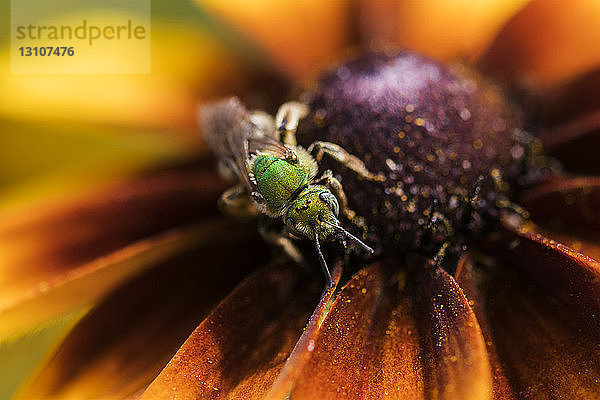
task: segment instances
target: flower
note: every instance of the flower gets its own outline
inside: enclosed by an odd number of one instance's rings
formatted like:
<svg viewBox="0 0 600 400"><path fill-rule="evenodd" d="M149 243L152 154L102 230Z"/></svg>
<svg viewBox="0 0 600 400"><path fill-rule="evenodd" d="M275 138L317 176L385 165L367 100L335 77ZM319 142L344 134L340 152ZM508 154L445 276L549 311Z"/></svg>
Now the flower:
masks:
<svg viewBox="0 0 600 400"><path fill-rule="evenodd" d="M118 160L113 177L125 170L148 170L83 194L53 200L32 210L23 204L4 219L0 232L1 281L0 333L8 338L56 314L93 304L36 370L18 396L25 397L123 398L140 395L144 398L180 397L279 398L290 390L293 398L595 398L600 391L599 343L600 275L598 235L600 184L595 156L598 128L597 70L600 57L593 35L599 13L596 5L582 1L562 4L534 1L491 2L486 8L470 2L364 2L353 8L342 2L297 2L285 7L267 2L202 2L201 7L238 27L256 41L279 69L275 71L243 54L236 56L188 30L200 21L171 23L176 12L158 8L156 25L157 66L149 77L63 77L66 89L61 102L48 101L54 94L47 76L5 78L9 100L1 110L19 132L51 130L38 121L55 120L58 139L70 133L57 120L68 118L71 130L91 129L90 119L101 126L158 131L170 128L172 135L98 135L91 147L132 146ZM454 275L442 268L403 268L400 260L384 256L358 270L337 293L327 289L318 301L323 277L271 256L271 249L261 241L254 228L219 216L215 200L229 185L217 176L203 146L193 135L176 135L172 132L192 132L195 98L236 94L271 108L282 100L277 84L282 76L299 81L334 51L356 40L356 25L359 39L376 46L390 41L446 60L464 56L520 94L533 129L542 128L545 147L572 175L557 175L514 197L531 215L531 222L518 227L508 222L462 255ZM120 90L111 101L85 94L91 87L99 94L107 84ZM253 62L253 68L229 67L231 59ZM409 254L415 264L430 267L432 260ZM61 146L59 154L73 157L77 153ZM341 280L339 264L334 271L335 282ZM240 37L224 38L231 47ZM210 19L214 33L223 27ZM159 166L158 161L170 160L172 167ZM41 156L53 146L39 146ZM145 149L145 157L128 159ZM84 185L71 177L70 184Z"/></svg>

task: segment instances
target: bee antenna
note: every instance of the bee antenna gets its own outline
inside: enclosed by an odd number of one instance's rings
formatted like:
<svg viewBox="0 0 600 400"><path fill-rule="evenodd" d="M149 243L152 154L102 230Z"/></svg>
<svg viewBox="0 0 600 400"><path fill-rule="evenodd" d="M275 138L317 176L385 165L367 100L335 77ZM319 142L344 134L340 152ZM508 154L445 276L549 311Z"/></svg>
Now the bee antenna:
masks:
<svg viewBox="0 0 600 400"><path fill-rule="evenodd" d="M329 222L323 219L320 219L321 221L330 226L333 227L341 232L347 237L354 241L362 248L369 253L373 254L374 250L369 246L353 235L342 227L338 225Z"/></svg>
<svg viewBox="0 0 600 400"><path fill-rule="evenodd" d="M314 224L311 224L311 226L313 234L313 240L315 245L315 249L319 258L320 263L324 273L325 273L327 282L327 286L331 286L330 285L332 281L330 272L324 257L321 250L317 232L316 228Z"/></svg>

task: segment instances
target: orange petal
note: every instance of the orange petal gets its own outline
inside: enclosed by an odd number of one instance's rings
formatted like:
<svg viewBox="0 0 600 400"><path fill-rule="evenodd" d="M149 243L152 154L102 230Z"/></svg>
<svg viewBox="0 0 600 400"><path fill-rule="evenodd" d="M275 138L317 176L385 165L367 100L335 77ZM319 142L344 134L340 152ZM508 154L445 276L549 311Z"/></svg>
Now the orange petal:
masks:
<svg viewBox="0 0 600 400"><path fill-rule="evenodd" d="M524 194L519 201L530 213L532 219L549 237L568 245L572 248L600 261L600 178L566 177L556 177L539 185Z"/></svg>
<svg viewBox="0 0 600 400"><path fill-rule="evenodd" d="M539 242L521 235L521 243L497 252L503 258L497 263L488 259L484 265L480 265L470 277L462 276L459 280L468 287L469 296L473 299L478 318L481 322L491 351L497 352L501 369L514 393L507 391L497 391L495 397L499 399L513 398L522 399L546 398L561 399L596 399L600 393L600 345L597 321L594 317L588 316L589 325L582 326L578 320L581 313L594 312L583 304L577 303L583 299L575 292L570 292L574 297L567 303L557 295L560 291L546 284L547 280L563 280L563 293L570 291L573 280L566 275L573 273L572 264L557 247L541 247ZM531 279L529 273L535 273L536 277ZM589 329L592 325L596 324L595 329Z"/></svg>
<svg viewBox="0 0 600 400"><path fill-rule="evenodd" d="M288 1L284 4L275 0L262 0L250 2L239 0L224 1L216 0L195 0L201 7L223 19L247 35L265 49L271 58L275 60L288 75L297 78L303 78L314 72L316 67L333 58L340 50L342 46L348 44L350 34L351 2L338 1L298 0Z"/></svg>
<svg viewBox="0 0 600 400"><path fill-rule="evenodd" d="M298 266L279 266L259 271L249 277L213 311L191 335L143 395L142 399L158 399L175 398L179 399L218 398L263 399L293 348L318 298L318 286L299 279Z"/></svg>
<svg viewBox="0 0 600 400"><path fill-rule="evenodd" d="M508 19L530 0L496 0L483 2L475 0L428 0L414 1L410 0L394 1L387 1L363 1L363 34L368 38L394 41L407 48L415 50L442 60L451 60L460 57L467 57L473 60L485 49Z"/></svg>
<svg viewBox="0 0 600 400"><path fill-rule="evenodd" d="M569 306L569 312L591 333L600 339L600 263L562 244L549 239L541 235L521 229L516 229L507 225L507 231L501 231L487 249L490 254L498 258L502 264L518 271L526 277L533 283L547 291L551 296L563 302Z"/></svg>
<svg viewBox="0 0 600 400"><path fill-rule="evenodd" d="M341 291L325 320L314 346L313 354L291 393L291 397L300 399L381 398L425 398L438 395L444 398L469 399L483 399L491 392L491 378L483 341L477 322L458 286L445 272L437 271L422 294L428 300L417 300L417 304L426 304L428 320L424 325L419 323L420 311L416 305L413 290L404 288L405 278L402 274L395 283L388 281L381 265L377 264L359 271Z"/></svg>
<svg viewBox="0 0 600 400"><path fill-rule="evenodd" d="M472 257L467 253L462 256L460 260L455 279L469 300L469 304L473 310L477 318L478 323L481 328L485 341L493 379L493 399L502 400L517 400L516 395L511 387L503 367L494 342L489 324L486 315L486 308L482 297L482 293L478 290L476 274L480 272L474 268Z"/></svg>
<svg viewBox="0 0 600 400"><path fill-rule="evenodd" d="M194 328L228 292L248 273L259 264L266 262L269 256L268 248L253 231L252 227L242 228L224 220L216 224L202 224L199 228L205 240L194 248L164 261L159 265L121 286L101 302L75 327L45 364L20 393L20 398L126 398L145 388L159 372Z"/></svg>
<svg viewBox="0 0 600 400"><path fill-rule="evenodd" d="M508 23L492 45L483 59L483 67L509 82L516 80L518 84L540 89L558 85L578 75L600 66L600 48L597 44L600 22L600 2L585 0L575 0L567 2L555 2L543 0L533 0L525 7Z"/></svg>
<svg viewBox="0 0 600 400"><path fill-rule="evenodd" d="M482 399L491 398L492 392L492 383L491 368L488 357L485 342L478 321L463 292L454 279L439 267L425 283L424 287L426 310L431 316L422 332L431 333L424 338L429 355L425 359L425 375L428 381L427 390L430 397L438 397L448 399ZM423 264L423 270L431 268L431 264Z"/></svg>
<svg viewBox="0 0 600 400"><path fill-rule="evenodd" d="M225 185L213 173L199 170L157 172L90 194L83 198L6 215L0 228L0 337L19 330L52 315L93 301L119 282L164 256L194 242L193 236L167 230L191 224L203 217L216 213L216 198Z"/></svg>

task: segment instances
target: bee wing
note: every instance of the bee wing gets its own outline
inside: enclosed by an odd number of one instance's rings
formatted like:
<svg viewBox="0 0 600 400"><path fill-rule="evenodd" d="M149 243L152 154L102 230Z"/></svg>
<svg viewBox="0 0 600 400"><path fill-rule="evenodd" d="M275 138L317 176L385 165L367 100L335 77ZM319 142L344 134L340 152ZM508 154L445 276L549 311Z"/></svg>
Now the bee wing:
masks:
<svg viewBox="0 0 600 400"><path fill-rule="evenodd" d="M200 126L208 145L228 169L236 175L240 181L244 183L250 193L253 189L249 178L248 167L249 150L248 145L248 140L254 133L255 128L250 119L250 114L237 98L231 98L226 100L207 105L201 108L199 119Z"/></svg>
<svg viewBox="0 0 600 400"><path fill-rule="evenodd" d="M257 153L255 152L268 153L278 155L284 158L288 154L291 149L287 147L282 143L269 136L263 135L252 135L248 141L248 149L250 153Z"/></svg>

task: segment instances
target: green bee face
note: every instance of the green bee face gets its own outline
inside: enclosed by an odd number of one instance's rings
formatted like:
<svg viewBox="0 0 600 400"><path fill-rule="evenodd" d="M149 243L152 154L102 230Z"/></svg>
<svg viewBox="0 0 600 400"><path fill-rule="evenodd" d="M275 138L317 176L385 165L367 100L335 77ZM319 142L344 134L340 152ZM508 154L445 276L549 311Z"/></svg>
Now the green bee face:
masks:
<svg viewBox="0 0 600 400"><path fill-rule="evenodd" d="M291 232L299 236L311 239L316 235L319 240L323 240L336 231L333 226L338 225L339 204L334 195L324 186L315 185L306 188L299 194L295 201L290 204L285 215L285 223Z"/></svg>

